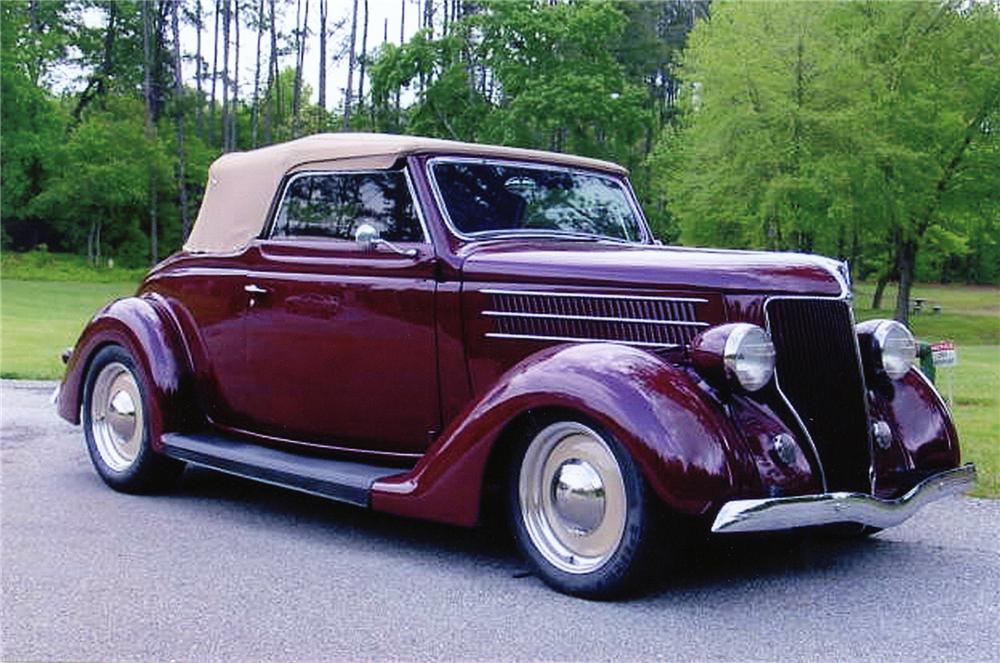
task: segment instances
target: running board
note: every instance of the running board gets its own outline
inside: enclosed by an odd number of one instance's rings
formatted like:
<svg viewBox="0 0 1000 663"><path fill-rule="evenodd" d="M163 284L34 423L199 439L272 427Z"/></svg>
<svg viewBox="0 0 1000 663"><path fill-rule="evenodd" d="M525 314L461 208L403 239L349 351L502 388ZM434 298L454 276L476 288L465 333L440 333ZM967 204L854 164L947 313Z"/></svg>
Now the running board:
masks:
<svg viewBox="0 0 1000 663"><path fill-rule="evenodd" d="M174 433L162 436L164 455L192 464L282 487L364 507L369 507L372 484L378 480L405 472L404 469L297 454L251 443L213 433L185 434Z"/></svg>

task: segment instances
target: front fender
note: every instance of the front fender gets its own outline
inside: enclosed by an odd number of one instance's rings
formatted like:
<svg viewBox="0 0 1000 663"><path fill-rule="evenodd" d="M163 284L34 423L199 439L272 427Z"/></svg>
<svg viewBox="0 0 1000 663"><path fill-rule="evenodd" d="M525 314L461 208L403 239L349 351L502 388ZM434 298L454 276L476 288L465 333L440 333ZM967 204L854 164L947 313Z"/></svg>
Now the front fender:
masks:
<svg viewBox="0 0 1000 663"><path fill-rule="evenodd" d="M110 303L97 313L86 326L77 342L69 359L57 401L58 414L71 423L79 424L84 382L91 360L98 350L111 343L125 347L137 361L146 390L150 397L149 409L153 446L157 448L163 431L180 429L192 411L188 394L190 362L166 304L153 294L120 299Z"/></svg>
<svg viewBox="0 0 1000 663"><path fill-rule="evenodd" d="M909 490L917 483L933 473L959 467L961 461L958 435L948 409L937 390L918 369L912 368L902 379L895 381L880 380L870 392L869 407L874 418L888 423L892 434L892 440L884 448L878 445L874 447L875 483L876 495L885 498L895 498Z"/></svg>
<svg viewBox="0 0 1000 663"><path fill-rule="evenodd" d="M738 482L752 464L741 447L740 438L719 405L706 395L689 374L651 353L628 346L606 343L554 346L529 357L506 372L492 388L457 417L412 471L375 483L372 493L372 507L382 511L467 525L477 522L484 473L491 451L505 428L525 413L544 408L565 408L593 419L617 438L629 451L658 496L673 510L687 514L701 514L738 493Z"/></svg>

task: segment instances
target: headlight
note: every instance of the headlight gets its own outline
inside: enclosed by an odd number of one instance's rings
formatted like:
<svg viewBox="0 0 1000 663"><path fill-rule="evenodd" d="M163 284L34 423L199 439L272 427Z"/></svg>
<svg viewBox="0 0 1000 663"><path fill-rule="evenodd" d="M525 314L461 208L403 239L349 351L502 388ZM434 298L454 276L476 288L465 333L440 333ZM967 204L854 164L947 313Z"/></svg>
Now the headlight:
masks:
<svg viewBox="0 0 1000 663"><path fill-rule="evenodd" d="M775 351L770 338L766 331L755 325L744 323L722 325L706 330L692 341L691 354L694 365L706 378L717 383L725 381L750 392L759 390L770 381L774 371Z"/></svg>
<svg viewBox="0 0 1000 663"><path fill-rule="evenodd" d="M914 338L908 329L902 324L893 320L883 320L878 323L873 332L874 345L877 350L874 357L880 362L880 367L888 377L894 380L902 378L912 366L916 357L916 346Z"/></svg>

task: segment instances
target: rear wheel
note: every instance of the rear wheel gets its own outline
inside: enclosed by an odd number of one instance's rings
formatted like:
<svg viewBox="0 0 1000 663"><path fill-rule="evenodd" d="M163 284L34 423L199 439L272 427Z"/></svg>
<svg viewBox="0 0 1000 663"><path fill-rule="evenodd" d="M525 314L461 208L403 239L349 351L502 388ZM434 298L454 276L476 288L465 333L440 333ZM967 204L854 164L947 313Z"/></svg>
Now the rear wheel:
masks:
<svg viewBox="0 0 1000 663"><path fill-rule="evenodd" d="M125 492L154 492L172 485L183 469L183 464L153 451L150 444L150 414L146 390L133 357L120 346L108 346L99 351L91 363L85 383L83 407L83 425L88 449L93 465L103 480L114 489Z"/></svg>
<svg viewBox="0 0 1000 663"><path fill-rule="evenodd" d="M630 591L646 573L657 542L657 519L649 488L627 451L612 437L597 427L573 418L549 422L531 431L522 444L512 466L509 501L512 526L519 548L545 582L559 591L589 598L608 598Z"/></svg>

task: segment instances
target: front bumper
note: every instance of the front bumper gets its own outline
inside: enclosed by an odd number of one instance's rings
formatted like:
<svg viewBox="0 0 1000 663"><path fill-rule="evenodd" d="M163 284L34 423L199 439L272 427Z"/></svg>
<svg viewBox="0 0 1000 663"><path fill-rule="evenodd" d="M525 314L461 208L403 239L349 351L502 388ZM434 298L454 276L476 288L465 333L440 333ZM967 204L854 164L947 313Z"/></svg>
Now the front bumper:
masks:
<svg viewBox="0 0 1000 663"><path fill-rule="evenodd" d="M837 523L856 523L878 528L884 528L900 524L925 505L947 496L968 491L975 485L976 472L972 463L935 474L923 480L897 500L883 500L864 493L840 492L777 498L736 500L725 503L719 512L712 526L712 532L725 533L780 530Z"/></svg>

